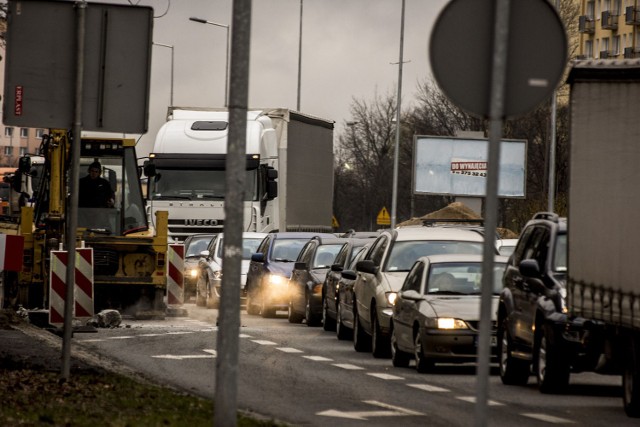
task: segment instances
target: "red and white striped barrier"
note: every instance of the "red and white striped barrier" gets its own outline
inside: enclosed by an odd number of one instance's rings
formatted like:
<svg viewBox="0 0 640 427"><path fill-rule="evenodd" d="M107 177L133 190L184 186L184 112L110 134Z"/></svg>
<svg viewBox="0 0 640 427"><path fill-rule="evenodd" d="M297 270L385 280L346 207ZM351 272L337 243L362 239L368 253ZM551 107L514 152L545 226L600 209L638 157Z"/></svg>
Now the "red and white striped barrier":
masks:
<svg viewBox="0 0 640 427"><path fill-rule="evenodd" d="M167 254L168 263L167 264L167 305L182 305L184 302L184 244L169 244Z"/></svg>
<svg viewBox="0 0 640 427"><path fill-rule="evenodd" d="M78 248L75 265L74 307L75 317L80 318L91 318L94 313L93 280L93 250L90 248ZM66 273L68 258L67 251L51 251L50 264L49 320L50 325L61 327L64 323L64 313L66 289Z"/></svg>
<svg viewBox="0 0 640 427"><path fill-rule="evenodd" d="M88 319L94 316L94 291L93 252L93 248L78 248L77 251L75 267L75 285L74 289L75 307L75 318L82 319Z"/></svg>

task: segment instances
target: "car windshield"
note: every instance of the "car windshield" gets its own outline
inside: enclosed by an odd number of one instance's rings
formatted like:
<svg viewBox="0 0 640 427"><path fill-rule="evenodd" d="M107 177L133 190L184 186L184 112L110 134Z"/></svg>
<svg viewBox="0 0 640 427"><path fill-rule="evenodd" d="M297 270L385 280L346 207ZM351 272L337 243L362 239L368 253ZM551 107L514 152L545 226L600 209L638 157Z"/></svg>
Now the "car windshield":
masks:
<svg viewBox="0 0 640 427"><path fill-rule="evenodd" d="M432 264L429 271L427 279L426 290L426 294L457 295L480 295L482 287L482 262L475 262L473 263L444 263ZM499 294L502 288L502 278L506 264L504 263L494 263L493 278L493 294Z"/></svg>
<svg viewBox="0 0 640 427"><path fill-rule="evenodd" d="M317 248L311 267L312 268L329 268L333 263L337 254L340 250L344 244L337 244L335 245L322 245Z"/></svg>
<svg viewBox="0 0 640 427"><path fill-rule="evenodd" d="M483 242L455 241L401 241L394 244L391 249L391 252L386 263L385 271L397 271L408 272L418 258L424 256L444 254L482 254L483 246Z"/></svg>
<svg viewBox="0 0 640 427"><path fill-rule="evenodd" d="M554 271L559 272L567 272L567 234L558 234L556 238L555 252L554 254L553 265L552 267Z"/></svg>
<svg viewBox="0 0 640 427"><path fill-rule="evenodd" d="M243 237L242 242L243 248L242 259L246 260L250 260L252 254L257 252L258 247L262 241L262 238L255 238ZM221 236L218 245L217 254L218 258L223 258L224 251L223 238Z"/></svg>
<svg viewBox="0 0 640 427"><path fill-rule="evenodd" d="M207 249L207 247L212 239L212 236L205 236L201 237L194 237L189 241L188 245L185 249L185 257L199 256L201 252Z"/></svg>
<svg viewBox="0 0 640 427"><path fill-rule="evenodd" d="M271 260L281 262L295 262L303 246L310 239L306 238L299 239L278 239L274 242L271 254Z"/></svg>

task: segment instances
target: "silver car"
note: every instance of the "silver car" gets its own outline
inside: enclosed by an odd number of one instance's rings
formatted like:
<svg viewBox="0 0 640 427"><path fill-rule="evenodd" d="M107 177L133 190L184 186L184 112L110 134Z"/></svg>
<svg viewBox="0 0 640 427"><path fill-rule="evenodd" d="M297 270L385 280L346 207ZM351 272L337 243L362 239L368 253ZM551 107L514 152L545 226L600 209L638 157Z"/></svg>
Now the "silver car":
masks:
<svg viewBox="0 0 640 427"><path fill-rule="evenodd" d="M436 255L420 258L414 265L408 274L393 307L391 347L393 365L399 367L407 367L411 359L415 359L416 369L420 372L429 372L437 362L456 363L475 362L477 356L480 316L483 259L482 255ZM502 278L508 257L496 256L493 265L493 286L491 348L493 359L497 357L496 332L497 305L502 285Z"/></svg>
<svg viewBox="0 0 640 427"><path fill-rule="evenodd" d="M357 275L353 288L354 293L353 314L353 343L356 351L372 351L374 357L389 357L391 353L390 343L392 310L394 301L408 272L419 257L440 254L482 254L484 239L483 231L477 227L455 226L410 226L385 231L377 238L363 260L356 264Z"/></svg>

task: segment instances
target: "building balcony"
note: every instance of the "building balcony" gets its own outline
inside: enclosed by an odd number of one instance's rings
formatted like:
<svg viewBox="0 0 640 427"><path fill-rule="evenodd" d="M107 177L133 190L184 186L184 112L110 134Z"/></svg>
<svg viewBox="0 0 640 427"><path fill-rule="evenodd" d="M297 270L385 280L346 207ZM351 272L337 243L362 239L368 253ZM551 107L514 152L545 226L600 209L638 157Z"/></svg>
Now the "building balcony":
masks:
<svg viewBox="0 0 640 427"><path fill-rule="evenodd" d="M582 33L593 34L595 31L595 21L593 17L591 16L585 15L581 15L583 16L579 16L579 32Z"/></svg>
<svg viewBox="0 0 640 427"><path fill-rule="evenodd" d="M618 30L618 20L619 14L613 11L603 11L601 14L601 29Z"/></svg>
<svg viewBox="0 0 640 427"><path fill-rule="evenodd" d="M625 48L624 49L624 58L629 59L636 58L640 58L640 48L627 47Z"/></svg>
<svg viewBox="0 0 640 427"><path fill-rule="evenodd" d="M640 25L640 13L638 13L638 9L636 7L632 6L628 6L625 10L625 23L628 25Z"/></svg>

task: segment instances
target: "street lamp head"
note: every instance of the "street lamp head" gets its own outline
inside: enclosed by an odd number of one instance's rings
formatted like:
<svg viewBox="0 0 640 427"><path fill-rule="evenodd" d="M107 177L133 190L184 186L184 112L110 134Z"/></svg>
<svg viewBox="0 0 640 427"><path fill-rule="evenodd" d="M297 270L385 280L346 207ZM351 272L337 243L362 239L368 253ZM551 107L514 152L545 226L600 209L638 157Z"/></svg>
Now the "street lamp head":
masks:
<svg viewBox="0 0 640 427"><path fill-rule="evenodd" d="M206 24L207 22L207 20L195 17L190 17L189 20L192 21L200 23L202 23Z"/></svg>

